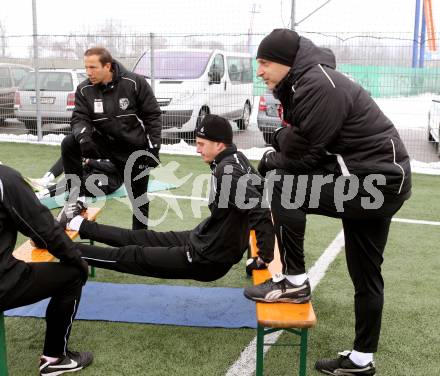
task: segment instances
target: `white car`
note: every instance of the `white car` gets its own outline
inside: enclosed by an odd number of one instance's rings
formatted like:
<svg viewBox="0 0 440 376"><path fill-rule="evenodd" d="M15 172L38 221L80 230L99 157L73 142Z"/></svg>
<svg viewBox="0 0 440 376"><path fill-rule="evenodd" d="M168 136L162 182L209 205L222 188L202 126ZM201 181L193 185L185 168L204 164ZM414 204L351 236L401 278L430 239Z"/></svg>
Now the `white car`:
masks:
<svg viewBox="0 0 440 376"><path fill-rule="evenodd" d="M429 141L433 141L436 145L437 150L440 158L440 149L439 145L440 139L440 93L435 95L434 94L428 116L428 137Z"/></svg>
<svg viewBox="0 0 440 376"><path fill-rule="evenodd" d="M239 129L244 130L248 127L253 103L253 82L252 59L251 54L216 50L192 49L159 49L154 51L153 59L149 52L145 52L135 65L133 71L145 77L151 84L151 76L154 75L154 84L155 94L163 114L162 119L163 125L161 134L178 133L189 139L193 138L196 127L206 114L217 114L237 123Z"/></svg>
<svg viewBox="0 0 440 376"><path fill-rule="evenodd" d="M40 90L40 104L42 124L49 123L54 123L69 124L75 104L75 93L77 85L88 78L84 69L39 69L38 75ZM35 71L31 71L23 78L15 95L14 113L16 118L25 124L30 133L36 133L37 125L36 102L35 79Z"/></svg>

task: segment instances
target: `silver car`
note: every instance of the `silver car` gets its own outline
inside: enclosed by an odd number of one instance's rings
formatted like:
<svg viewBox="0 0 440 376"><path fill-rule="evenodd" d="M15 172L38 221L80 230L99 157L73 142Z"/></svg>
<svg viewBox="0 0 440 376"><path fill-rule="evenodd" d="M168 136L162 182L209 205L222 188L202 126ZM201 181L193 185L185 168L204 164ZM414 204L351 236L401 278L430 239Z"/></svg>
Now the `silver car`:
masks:
<svg viewBox="0 0 440 376"><path fill-rule="evenodd" d="M435 146L440 158L440 145L439 147L440 139L440 92L433 97L431 105L428 116L428 137L429 141L434 141Z"/></svg>
<svg viewBox="0 0 440 376"><path fill-rule="evenodd" d="M38 73L40 92L40 104L42 124L52 123L63 124L69 124L75 104L75 93L77 85L88 78L84 69L40 69ZM37 128L36 100L35 81L35 70L28 73L22 81L15 95L15 101L14 110L16 118L25 124L30 133L35 133Z"/></svg>
<svg viewBox="0 0 440 376"><path fill-rule="evenodd" d="M266 144L270 144L271 142L272 133L278 128L282 126L282 107L279 101L276 99L274 97L270 91L269 91L260 97L257 118L257 123L258 127L262 133Z"/></svg>
<svg viewBox="0 0 440 376"><path fill-rule="evenodd" d="M5 119L14 117L14 99L15 93L20 83L27 73L32 70L32 67L24 65L18 64L0 63L0 124L4 123Z"/></svg>

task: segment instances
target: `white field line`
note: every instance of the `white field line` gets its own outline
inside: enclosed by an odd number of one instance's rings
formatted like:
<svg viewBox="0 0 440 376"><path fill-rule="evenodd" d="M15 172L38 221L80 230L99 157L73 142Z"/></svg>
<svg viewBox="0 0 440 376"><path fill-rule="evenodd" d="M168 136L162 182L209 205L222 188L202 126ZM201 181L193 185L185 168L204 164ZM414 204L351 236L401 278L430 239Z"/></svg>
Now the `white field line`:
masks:
<svg viewBox="0 0 440 376"><path fill-rule="evenodd" d="M396 218L392 218L392 222L408 223L413 224L424 224L429 225L440 226L440 222L432 221L418 220L410 219Z"/></svg>
<svg viewBox="0 0 440 376"><path fill-rule="evenodd" d="M337 256L345 244L343 231L341 231L332 242L316 262L310 269L308 273L312 291L318 284L320 280L324 277L325 273L329 266ZM226 376L250 376L255 372L256 366L256 336L242 352L239 358L229 369L226 374ZM275 343L283 331L279 331L265 336L265 342L271 343ZM269 350L270 346L264 346L263 355Z"/></svg>
<svg viewBox="0 0 440 376"><path fill-rule="evenodd" d="M152 192L154 193L149 193L148 195L166 198L171 198L187 200L204 201L208 202L209 201L208 198L204 197L185 196L180 195L166 194L160 193L156 193Z"/></svg>
<svg viewBox="0 0 440 376"><path fill-rule="evenodd" d="M332 263L339 253L344 245L344 240L343 231L341 231L308 272L312 291L313 291L323 277L330 264ZM226 374L226 376L251 376L254 372L256 368L256 336L242 352L239 358L229 369ZM423 224L439 226L440 222L408 219L393 218L394 222L408 223L413 224ZM283 331L278 331L265 336L265 342L270 343L275 343ZM269 350L270 346L264 346L264 351L263 356Z"/></svg>

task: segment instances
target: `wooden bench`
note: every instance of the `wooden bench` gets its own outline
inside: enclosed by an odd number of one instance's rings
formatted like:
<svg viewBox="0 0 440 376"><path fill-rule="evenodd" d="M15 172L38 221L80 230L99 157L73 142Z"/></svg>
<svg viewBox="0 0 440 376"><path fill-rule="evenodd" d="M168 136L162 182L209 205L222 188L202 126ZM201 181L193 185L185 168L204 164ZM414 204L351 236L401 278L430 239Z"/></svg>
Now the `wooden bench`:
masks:
<svg viewBox="0 0 440 376"><path fill-rule="evenodd" d="M56 257L44 249L39 249L32 246L30 240L27 240L13 252L13 256L18 259L27 262L51 262L56 260ZM5 330L4 319L3 312L0 312L0 376L8 376ZM94 221L100 212L102 208L96 207L89 207L86 214L86 218L89 220ZM66 230L66 234L73 240L79 235L79 231ZM94 266L91 269L91 276L95 276ZM92 240L90 244L94 244Z"/></svg>
<svg viewBox="0 0 440 376"><path fill-rule="evenodd" d="M262 376L264 368L264 345L271 345L277 346L276 343L264 343L264 336L268 334L283 330L294 334L300 336L300 342L289 346L300 346L299 371L299 376L305 376L307 371L307 363L308 329L316 325L316 317L311 302L303 304L283 303L272 303L256 302L257 329L256 368L256 376ZM253 270L253 284L259 284L269 279L272 275L281 271L281 264L278 249L276 246L274 260L269 266L269 270ZM257 256L257 248L255 232L251 230L250 242L251 254L253 257Z"/></svg>

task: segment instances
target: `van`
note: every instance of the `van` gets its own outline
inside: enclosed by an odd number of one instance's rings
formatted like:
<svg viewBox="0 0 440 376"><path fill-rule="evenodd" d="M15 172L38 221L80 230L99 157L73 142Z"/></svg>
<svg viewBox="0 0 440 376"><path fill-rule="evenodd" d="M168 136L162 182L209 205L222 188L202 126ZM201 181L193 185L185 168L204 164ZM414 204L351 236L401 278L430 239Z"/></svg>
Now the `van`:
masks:
<svg viewBox="0 0 440 376"><path fill-rule="evenodd" d="M135 64L133 71L145 77L151 83L154 75L153 84L155 95L162 111L162 134L177 133L188 139L193 139L196 128L206 114L216 114L235 122L240 130L244 130L248 127L253 103L253 80L252 59L250 54L244 53L229 52L221 50L193 49L158 49L153 51L153 60L149 51L144 53Z"/></svg>

